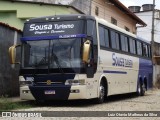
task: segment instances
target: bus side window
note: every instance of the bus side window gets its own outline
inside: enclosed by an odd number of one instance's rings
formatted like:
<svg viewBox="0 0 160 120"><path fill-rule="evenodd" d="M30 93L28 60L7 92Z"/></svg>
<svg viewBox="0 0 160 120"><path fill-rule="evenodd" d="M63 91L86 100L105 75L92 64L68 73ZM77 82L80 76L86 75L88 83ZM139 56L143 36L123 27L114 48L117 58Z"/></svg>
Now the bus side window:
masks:
<svg viewBox="0 0 160 120"><path fill-rule="evenodd" d="M128 41L128 37L125 37L125 47L127 53L129 50Z"/></svg>
<svg viewBox="0 0 160 120"><path fill-rule="evenodd" d="M109 47L110 42L109 41L109 30L107 29L105 29L105 39L106 47Z"/></svg>
<svg viewBox="0 0 160 120"><path fill-rule="evenodd" d="M91 20L88 20L87 23L87 35L89 36L93 36L93 44L96 45L97 45L97 34L96 29L97 31L96 26L96 25L95 21Z"/></svg>
<svg viewBox="0 0 160 120"><path fill-rule="evenodd" d="M152 46L148 45L148 53L150 59L151 57L151 47Z"/></svg>
<svg viewBox="0 0 160 120"><path fill-rule="evenodd" d="M135 54L136 54L136 51L135 40L131 38L129 38L129 43L130 49L130 53Z"/></svg>
<svg viewBox="0 0 160 120"><path fill-rule="evenodd" d="M143 56L148 57L148 49L147 45L143 43Z"/></svg>
<svg viewBox="0 0 160 120"><path fill-rule="evenodd" d="M128 38L126 36L122 35L121 35L120 39L121 37L121 47L122 51L128 52Z"/></svg>
<svg viewBox="0 0 160 120"><path fill-rule="evenodd" d="M111 45L113 49L115 49L119 50L120 46L119 48L119 34L114 31L111 30L110 34L111 38Z"/></svg>
<svg viewBox="0 0 160 120"><path fill-rule="evenodd" d="M142 43L138 41L137 42L137 54L141 56L142 56Z"/></svg>
<svg viewBox="0 0 160 120"><path fill-rule="evenodd" d="M105 40L105 36L104 27L100 26L99 27L99 36L100 42L100 46L105 47L106 45Z"/></svg>

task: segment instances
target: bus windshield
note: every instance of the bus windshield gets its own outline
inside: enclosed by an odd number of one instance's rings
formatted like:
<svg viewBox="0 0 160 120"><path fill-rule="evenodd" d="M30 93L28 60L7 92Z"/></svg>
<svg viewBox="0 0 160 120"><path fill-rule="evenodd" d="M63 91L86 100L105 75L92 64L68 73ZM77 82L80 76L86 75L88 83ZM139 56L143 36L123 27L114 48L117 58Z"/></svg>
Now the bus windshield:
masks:
<svg viewBox="0 0 160 120"><path fill-rule="evenodd" d="M42 69L46 69L51 68L49 69L60 68L79 68L83 67L81 56L81 41L84 39L80 38L70 38L68 39L58 39L50 40L32 41L27 41L24 48L24 67L34 67Z"/></svg>
<svg viewBox="0 0 160 120"><path fill-rule="evenodd" d="M22 73L27 73L25 74L32 73L38 74L49 73L57 73L61 72L68 73L85 73L86 64L82 60L82 52L83 44L87 38L88 37L94 38L93 39L93 52L95 52L94 59L95 64L97 64L97 48L95 22L94 20L85 20L77 18L73 20L72 20L65 18L68 20L50 20L52 21L41 20L44 18L40 18L40 22L39 19L31 21L26 22L24 26L23 35L21 39L23 47L22 48L22 66L21 64L22 70L21 68ZM90 57L94 58L93 57L93 54L91 51Z"/></svg>

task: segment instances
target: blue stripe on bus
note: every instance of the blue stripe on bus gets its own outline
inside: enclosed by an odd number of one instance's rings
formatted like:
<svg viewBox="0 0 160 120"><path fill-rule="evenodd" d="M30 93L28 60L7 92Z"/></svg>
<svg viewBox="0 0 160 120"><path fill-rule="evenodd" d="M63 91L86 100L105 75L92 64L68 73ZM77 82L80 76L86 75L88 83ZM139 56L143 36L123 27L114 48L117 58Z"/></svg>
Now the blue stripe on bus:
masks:
<svg viewBox="0 0 160 120"><path fill-rule="evenodd" d="M143 83L146 77L147 83L147 89L149 89L153 87L153 68L152 61L150 60L143 59L139 58L139 71L137 79L138 79L137 84L137 90L138 88L139 80L141 79Z"/></svg>
<svg viewBox="0 0 160 120"><path fill-rule="evenodd" d="M127 74L127 72L123 71L114 71L104 70L103 73L107 73L116 74Z"/></svg>
<svg viewBox="0 0 160 120"><path fill-rule="evenodd" d="M36 36L32 37L23 37L22 36L21 41L28 41L41 40L45 40L56 39L69 38L86 38L87 37L86 34L77 34L73 35L62 35L48 36L38 36L34 37Z"/></svg>

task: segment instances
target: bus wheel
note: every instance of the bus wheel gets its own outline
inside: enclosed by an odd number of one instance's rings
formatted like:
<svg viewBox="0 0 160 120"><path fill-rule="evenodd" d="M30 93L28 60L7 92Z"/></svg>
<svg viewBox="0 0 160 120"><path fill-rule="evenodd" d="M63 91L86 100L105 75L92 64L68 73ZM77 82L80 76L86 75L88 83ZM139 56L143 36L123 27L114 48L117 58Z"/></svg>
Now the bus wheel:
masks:
<svg viewBox="0 0 160 120"><path fill-rule="evenodd" d="M145 89L145 84L143 83L139 83L138 86L138 91L137 92L138 96L144 96L145 95L146 87Z"/></svg>
<svg viewBox="0 0 160 120"><path fill-rule="evenodd" d="M104 102L105 98L105 89L104 82L102 80L99 87L99 96L96 100L97 103L100 104Z"/></svg>

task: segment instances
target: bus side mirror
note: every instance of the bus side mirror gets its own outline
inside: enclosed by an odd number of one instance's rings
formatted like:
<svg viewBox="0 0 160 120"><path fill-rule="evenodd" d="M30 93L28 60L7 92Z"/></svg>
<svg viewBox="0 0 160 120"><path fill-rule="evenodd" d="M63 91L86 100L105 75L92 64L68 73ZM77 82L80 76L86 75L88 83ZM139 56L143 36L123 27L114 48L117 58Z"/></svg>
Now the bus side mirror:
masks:
<svg viewBox="0 0 160 120"><path fill-rule="evenodd" d="M20 45L14 45L10 47L9 50L9 54L10 64L20 64L20 62L16 62L16 48L22 46Z"/></svg>
<svg viewBox="0 0 160 120"><path fill-rule="evenodd" d="M82 58L84 62L88 63L89 62L88 58L89 59L90 50L91 46L91 41L90 40L86 40L88 41L84 42L83 47L83 58Z"/></svg>

